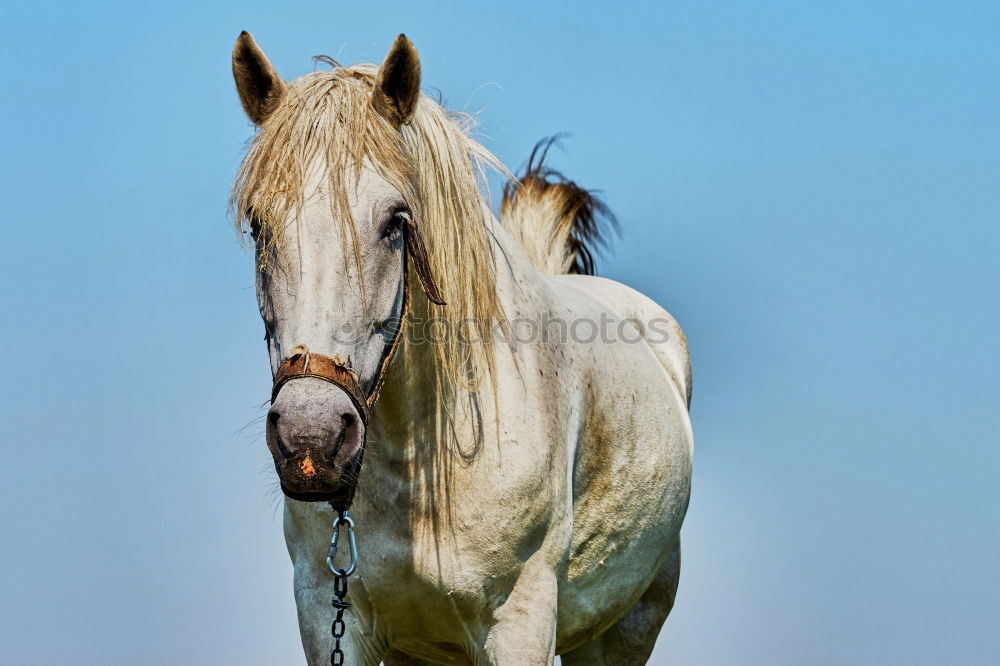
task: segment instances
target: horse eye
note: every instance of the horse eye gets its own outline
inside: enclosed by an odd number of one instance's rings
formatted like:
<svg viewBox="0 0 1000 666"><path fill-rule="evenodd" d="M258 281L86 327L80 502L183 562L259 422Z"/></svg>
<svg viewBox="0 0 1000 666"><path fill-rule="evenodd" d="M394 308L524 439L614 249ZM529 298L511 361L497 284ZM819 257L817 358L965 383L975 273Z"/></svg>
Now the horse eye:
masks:
<svg viewBox="0 0 1000 666"><path fill-rule="evenodd" d="M255 243L259 245L261 242L261 236L264 231L265 226L258 215L256 210L251 207L246 210L244 214L244 218L247 222L248 230L249 234Z"/></svg>
<svg viewBox="0 0 1000 666"><path fill-rule="evenodd" d="M402 226L409 218L409 211L405 209L396 209L392 214L385 224L383 229L382 238L393 244L399 238L402 232Z"/></svg>

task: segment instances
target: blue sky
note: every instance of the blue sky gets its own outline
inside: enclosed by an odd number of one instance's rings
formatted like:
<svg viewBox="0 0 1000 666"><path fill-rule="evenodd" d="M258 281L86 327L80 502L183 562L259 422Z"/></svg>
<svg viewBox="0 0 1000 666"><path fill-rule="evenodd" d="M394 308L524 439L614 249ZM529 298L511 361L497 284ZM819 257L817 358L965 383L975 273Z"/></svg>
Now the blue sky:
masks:
<svg viewBox="0 0 1000 666"><path fill-rule="evenodd" d="M347 62L381 60L396 33L406 31L421 52L425 86L440 89L451 106L481 111L483 141L513 168L521 165L537 138L570 131L555 164L581 183L604 191L625 232L599 270L651 295L678 317L689 335L695 370L693 417L697 442L694 494L685 529L682 586L651 663L704 665L991 664L997 661L1000 432L997 332L1000 234L1000 5L983 2L657 2L617 7L586 1L558 7L550 3L167 3L37 3L4 7L0 185L3 189L0 338L7 353L0 392L4 549L0 635L7 664L298 664L299 646L273 476L258 421L270 384L253 291L252 259L237 243L226 216L226 194L251 131L233 90L228 55L239 30L250 29L286 79L312 70L311 55L325 52Z"/></svg>

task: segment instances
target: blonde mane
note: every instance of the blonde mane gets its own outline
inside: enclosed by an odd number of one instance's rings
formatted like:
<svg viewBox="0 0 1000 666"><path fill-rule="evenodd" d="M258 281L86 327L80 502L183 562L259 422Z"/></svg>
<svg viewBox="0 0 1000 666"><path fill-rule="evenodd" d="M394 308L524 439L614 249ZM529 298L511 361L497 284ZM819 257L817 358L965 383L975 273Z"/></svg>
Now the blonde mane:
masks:
<svg viewBox="0 0 1000 666"><path fill-rule="evenodd" d="M423 94L411 121L398 130L374 110L370 101L378 70L375 65L358 65L311 73L292 82L278 108L263 122L241 166L229 200L239 230L254 233L261 270L266 270L271 240L280 237L275 228L297 215L303 205L306 172L318 159L325 163L335 218L345 225L344 238L353 243L357 261L361 259L348 204L348 174L359 175L361 164L372 167L401 193L426 241L430 265L448 305L429 311L419 291L414 289L415 316L430 314L444 320L449 332L434 348L439 388L457 382L474 391L485 374L493 375L494 362L492 326L504 322L504 313L496 291L493 242L490 231L491 216L483 194L487 169L508 173L491 153L468 135L474 124L470 115L448 111Z"/></svg>

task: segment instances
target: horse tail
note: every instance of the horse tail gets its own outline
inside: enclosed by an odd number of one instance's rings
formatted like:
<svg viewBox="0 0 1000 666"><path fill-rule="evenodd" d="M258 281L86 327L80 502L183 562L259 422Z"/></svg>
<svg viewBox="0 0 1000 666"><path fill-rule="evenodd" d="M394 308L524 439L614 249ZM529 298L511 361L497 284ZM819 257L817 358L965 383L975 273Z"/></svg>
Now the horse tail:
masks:
<svg viewBox="0 0 1000 666"><path fill-rule="evenodd" d="M533 149L522 176L504 185L501 206L501 223L521 246L537 269L546 275L569 274L593 275L595 271L594 252L607 245L607 227L618 230L619 226L615 217L596 191L585 189L545 164L548 151L560 138L556 136L543 139Z"/></svg>

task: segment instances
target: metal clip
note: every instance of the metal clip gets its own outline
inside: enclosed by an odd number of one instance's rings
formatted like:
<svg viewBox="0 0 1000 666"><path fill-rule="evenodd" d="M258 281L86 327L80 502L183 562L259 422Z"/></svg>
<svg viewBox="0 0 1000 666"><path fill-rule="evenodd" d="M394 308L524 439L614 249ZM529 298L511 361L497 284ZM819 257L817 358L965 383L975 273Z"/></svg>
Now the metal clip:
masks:
<svg viewBox="0 0 1000 666"><path fill-rule="evenodd" d="M333 531L330 544L328 550L326 561L332 573L336 575L345 577L349 576L356 570L358 561L358 554L355 533L355 525L353 520L345 510L343 513L334 519L332 523ZM348 567L342 570L336 567L334 561L336 557L339 538L342 525L346 524L350 557L350 563Z"/></svg>

